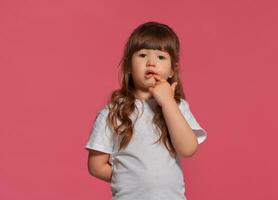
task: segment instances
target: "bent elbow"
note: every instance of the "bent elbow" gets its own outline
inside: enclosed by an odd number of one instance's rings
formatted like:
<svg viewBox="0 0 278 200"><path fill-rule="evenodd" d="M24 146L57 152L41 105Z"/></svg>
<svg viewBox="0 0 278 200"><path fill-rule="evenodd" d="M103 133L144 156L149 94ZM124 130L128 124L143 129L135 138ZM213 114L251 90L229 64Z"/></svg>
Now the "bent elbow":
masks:
<svg viewBox="0 0 278 200"><path fill-rule="evenodd" d="M196 152L198 148L198 144L196 147L191 149L192 150L188 150L186 151L180 152L180 155L185 158L188 158L193 156Z"/></svg>
<svg viewBox="0 0 278 200"><path fill-rule="evenodd" d="M89 162L88 161L87 169L88 167L88 172L90 175L95 177L97 173L96 170L94 170L92 166L91 166Z"/></svg>

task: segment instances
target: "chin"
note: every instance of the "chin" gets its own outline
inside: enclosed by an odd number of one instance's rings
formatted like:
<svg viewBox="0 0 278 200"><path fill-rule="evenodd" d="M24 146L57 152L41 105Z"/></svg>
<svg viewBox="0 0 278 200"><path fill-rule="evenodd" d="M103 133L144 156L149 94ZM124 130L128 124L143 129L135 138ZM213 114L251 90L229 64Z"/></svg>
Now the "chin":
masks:
<svg viewBox="0 0 278 200"><path fill-rule="evenodd" d="M147 87L154 86L155 85L155 81L153 80L149 80L147 81L146 81L144 85L149 86Z"/></svg>

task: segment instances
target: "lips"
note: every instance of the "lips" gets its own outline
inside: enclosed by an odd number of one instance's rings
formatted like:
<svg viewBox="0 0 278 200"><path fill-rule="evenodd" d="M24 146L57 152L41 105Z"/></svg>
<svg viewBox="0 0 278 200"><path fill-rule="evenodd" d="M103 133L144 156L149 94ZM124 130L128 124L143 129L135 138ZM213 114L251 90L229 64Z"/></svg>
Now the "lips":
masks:
<svg viewBox="0 0 278 200"><path fill-rule="evenodd" d="M155 71L151 70L147 70L146 73L146 75L150 75L157 74Z"/></svg>
<svg viewBox="0 0 278 200"><path fill-rule="evenodd" d="M145 74L145 78L149 78L153 76L154 74L158 74L152 70L147 70Z"/></svg>

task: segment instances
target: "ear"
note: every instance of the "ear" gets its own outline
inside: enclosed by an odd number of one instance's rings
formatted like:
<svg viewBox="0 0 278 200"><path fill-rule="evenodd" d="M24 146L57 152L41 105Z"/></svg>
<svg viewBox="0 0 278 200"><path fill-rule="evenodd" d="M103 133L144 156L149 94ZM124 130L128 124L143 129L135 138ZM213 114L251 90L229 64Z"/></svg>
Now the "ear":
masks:
<svg viewBox="0 0 278 200"><path fill-rule="evenodd" d="M174 72L172 68L170 74L169 78L172 78L174 74Z"/></svg>
<svg viewBox="0 0 278 200"><path fill-rule="evenodd" d="M179 66L178 62L174 63L176 64L176 66L171 68L171 70L169 78L172 78L177 70L178 70L178 64Z"/></svg>

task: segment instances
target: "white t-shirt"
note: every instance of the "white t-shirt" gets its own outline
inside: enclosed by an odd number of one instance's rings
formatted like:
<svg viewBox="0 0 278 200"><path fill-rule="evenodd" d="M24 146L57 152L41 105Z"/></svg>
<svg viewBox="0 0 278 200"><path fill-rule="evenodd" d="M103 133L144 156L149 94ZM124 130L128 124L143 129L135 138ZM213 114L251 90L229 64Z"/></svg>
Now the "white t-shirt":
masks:
<svg viewBox="0 0 278 200"><path fill-rule="evenodd" d="M158 103L153 99L142 100L142 102L138 99L134 100L139 112L135 109L131 116L133 123L137 115L138 117L134 124L133 135L131 140L126 149L121 149L118 153L119 143L119 138L113 134L108 125L106 127L106 119L109 111L107 105L101 109L98 113L85 148L86 150L93 149L110 154L109 162L112 166L113 172L111 182L112 200L186 200L185 193L185 186L182 168L181 166L180 157L175 158L171 156L165 146L159 143L153 144L158 138L157 131L152 123L152 118L154 114L153 109ZM207 132L201 127L191 112L187 101L182 98L179 107L183 115L196 135L199 144L206 140L207 136Z"/></svg>

